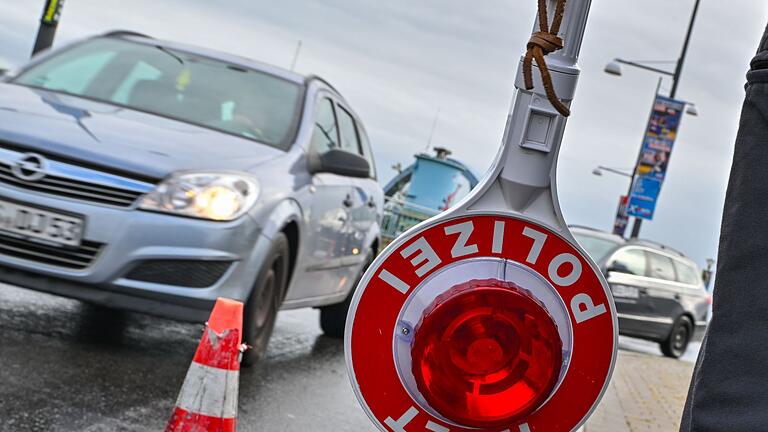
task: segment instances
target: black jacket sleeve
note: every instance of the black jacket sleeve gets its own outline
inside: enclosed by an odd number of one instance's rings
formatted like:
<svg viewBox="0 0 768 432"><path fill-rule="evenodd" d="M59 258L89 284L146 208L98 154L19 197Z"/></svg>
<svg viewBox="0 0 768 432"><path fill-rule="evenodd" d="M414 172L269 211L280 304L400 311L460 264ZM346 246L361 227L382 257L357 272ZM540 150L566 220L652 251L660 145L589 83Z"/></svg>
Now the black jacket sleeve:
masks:
<svg viewBox="0 0 768 432"><path fill-rule="evenodd" d="M681 432L749 432L768 431L768 28L747 75L746 97L743 107L723 216L714 299L714 313L697 362L681 423Z"/></svg>

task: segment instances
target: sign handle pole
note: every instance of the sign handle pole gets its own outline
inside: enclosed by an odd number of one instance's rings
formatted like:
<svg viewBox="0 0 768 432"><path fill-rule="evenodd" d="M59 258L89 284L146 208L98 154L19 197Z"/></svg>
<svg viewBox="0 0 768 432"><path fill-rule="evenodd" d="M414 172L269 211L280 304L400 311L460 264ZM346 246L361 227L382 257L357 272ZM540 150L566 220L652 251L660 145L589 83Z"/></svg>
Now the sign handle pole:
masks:
<svg viewBox="0 0 768 432"><path fill-rule="evenodd" d="M514 213L534 218L570 237L560 210L556 190L556 164L567 119L559 114L547 98L539 69L534 67L534 88L526 91L521 60L515 83L516 92L508 119L501 149L488 175L464 202L456 206L454 212L468 212L505 208ZM570 105L574 97L580 71L577 62L581 47L592 0L571 0L566 5L565 16L560 34L564 41L564 48L549 55L547 59L555 91L566 105ZM555 9L557 0L548 0L548 9L551 15ZM538 30L537 24L534 24L534 32Z"/></svg>

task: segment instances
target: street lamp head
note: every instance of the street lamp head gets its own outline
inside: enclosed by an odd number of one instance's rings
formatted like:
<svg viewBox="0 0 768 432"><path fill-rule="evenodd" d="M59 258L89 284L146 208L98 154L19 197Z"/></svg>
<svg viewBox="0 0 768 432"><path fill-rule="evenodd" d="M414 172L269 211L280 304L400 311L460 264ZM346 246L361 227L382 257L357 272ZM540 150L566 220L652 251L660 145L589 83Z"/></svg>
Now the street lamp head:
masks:
<svg viewBox="0 0 768 432"><path fill-rule="evenodd" d="M611 60L605 67L604 71L608 74L617 76L621 76L622 74L622 68L620 63L616 60Z"/></svg>
<svg viewBox="0 0 768 432"><path fill-rule="evenodd" d="M697 109L696 105L690 104L688 104L686 108L686 114L690 115L695 117L699 115L698 109Z"/></svg>
<svg viewBox="0 0 768 432"><path fill-rule="evenodd" d="M595 168L592 172L593 175L598 176L602 176L603 174L601 169L597 168Z"/></svg>

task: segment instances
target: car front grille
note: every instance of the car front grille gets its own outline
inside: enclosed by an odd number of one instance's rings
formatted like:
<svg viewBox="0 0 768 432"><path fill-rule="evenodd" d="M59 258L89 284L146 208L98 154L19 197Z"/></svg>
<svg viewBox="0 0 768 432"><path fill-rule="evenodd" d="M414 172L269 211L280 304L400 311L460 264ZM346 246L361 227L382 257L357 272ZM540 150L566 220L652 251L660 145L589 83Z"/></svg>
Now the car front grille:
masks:
<svg viewBox="0 0 768 432"><path fill-rule="evenodd" d="M0 163L0 182L21 188L74 199L121 207L130 207L142 194L141 192L122 190L117 188L49 175L38 181L32 182L19 179L12 174L10 166Z"/></svg>
<svg viewBox="0 0 768 432"><path fill-rule="evenodd" d="M43 244L17 238L0 234L0 255L3 255L44 264L70 269L82 269L86 268L93 263L103 246L103 244L89 241L83 241L80 247L62 247Z"/></svg>
<svg viewBox="0 0 768 432"><path fill-rule="evenodd" d="M153 184L140 181L109 173L88 168L57 160L46 160L45 175L38 179L32 180L21 178L14 173L13 165L31 153L25 153L5 148L0 143L0 183L31 191L82 201L118 207L131 207L140 196L154 189Z"/></svg>
<svg viewBox="0 0 768 432"><path fill-rule="evenodd" d="M126 275L127 279L144 282L193 288L207 288L217 283L230 267L233 262L227 261L178 260L151 260L142 262L135 267Z"/></svg>

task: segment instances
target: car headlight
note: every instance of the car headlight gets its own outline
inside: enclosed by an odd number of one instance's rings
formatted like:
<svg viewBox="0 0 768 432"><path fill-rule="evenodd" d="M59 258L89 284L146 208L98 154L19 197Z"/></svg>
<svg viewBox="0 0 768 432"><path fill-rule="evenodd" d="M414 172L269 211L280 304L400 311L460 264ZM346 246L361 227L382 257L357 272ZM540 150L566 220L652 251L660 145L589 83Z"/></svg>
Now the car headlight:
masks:
<svg viewBox="0 0 768 432"><path fill-rule="evenodd" d="M191 217L220 221L228 221L236 219L248 211L255 203L258 197L259 189L257 181L244 175L221 173L181 173L168 178L159 185L140 202L139 209L162 212Z"/></svg>

